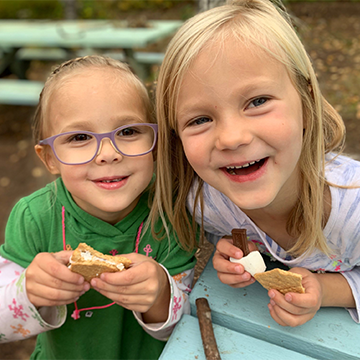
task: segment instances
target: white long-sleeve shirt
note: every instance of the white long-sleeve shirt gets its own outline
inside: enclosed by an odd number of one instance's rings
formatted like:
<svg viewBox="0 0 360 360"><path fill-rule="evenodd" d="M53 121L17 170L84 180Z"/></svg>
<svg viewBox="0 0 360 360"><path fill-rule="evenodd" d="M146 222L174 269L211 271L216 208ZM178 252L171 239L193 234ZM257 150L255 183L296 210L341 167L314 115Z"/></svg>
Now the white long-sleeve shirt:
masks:
<svg viewBox="0 0 360 360"><path fill-rule="evenodd" d="M0 256L0 304L8 304L8 307L0 306L0 342L7 342L24 339L46 331L55 329L60 327L64 324L67 314L67 309L65 305L61 306L43 307L37 310L31 303L28 298L26 292L26 270L19 265ZM171 277L166 268L162 266L166 273L170 284L171 292L171 300L169 306L169 312L168 319L163 323L149 324L143 323L141 313L137 312L133 312L134 316L145 331L155 338L161 340L166 340L170 335L175 325L179 320L183 314L190 314L190 304L188 297L192 284L194 276L194 269L188 270L178 275ZM32 309L31 315L24 309ZM27 323L24 327L24 319Z"/></svg>
<svg viewBox="0 0 360 360"><path fill-rule="evenodd" d="M245 228L249 239L257 244L260 252L270 255L277 260L290 267L302 267L314 271L340 272L347 280L351 288L356 304L356 308L348 310L354 321L359 322L360 314L360 162L340 155L332 162L326 164L326 179L331 183L339 185L354 185L359 187L351 189L344 189L336 187L330 187L332 209L327 223L323 231L332 252L329 257L319 251L293 258L265 233L256 226L249 217L226 196L205 182L203 187L204 205L204 226L209 241L216 245L217 241L225 235L230 235L233 228ZM192 213L194 206L195 188L194 186L188 197L188 208ZM200 207L197 207L197 220L200 224Z"/></svg>

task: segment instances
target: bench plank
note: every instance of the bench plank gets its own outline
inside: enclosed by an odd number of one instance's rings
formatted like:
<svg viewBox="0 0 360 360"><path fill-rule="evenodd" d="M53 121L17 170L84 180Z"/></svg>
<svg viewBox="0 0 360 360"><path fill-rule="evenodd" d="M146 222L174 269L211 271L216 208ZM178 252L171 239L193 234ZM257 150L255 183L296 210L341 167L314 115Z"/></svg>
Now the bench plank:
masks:
<svg viewBox="0 0 360 360"><path fill-rule="evenodd" d="M38 103L40 94L44 85L42 82L38 81L21 80L9 79L0 79L0 103L4 104L15 105L25 105L36 106Z"/></svg>
<svg viewBox="0 0 360 360"><path fill-rule="evenodd" d="M75 56L84 56L97 53L96 52L88 49L79 50L74 53L70 53L64 49L58 48L22 48L17 51L16 56L19 60L24 60L29 61L33 60L52 61L64 61L71 58ZM152 52L135 52L134 57L136 61L142 64L147 64L154 65L161 64L164 57L164 53ZM121 61L125 61L125 56L123 52L104 52L102 55L110 57Z"/></svg>

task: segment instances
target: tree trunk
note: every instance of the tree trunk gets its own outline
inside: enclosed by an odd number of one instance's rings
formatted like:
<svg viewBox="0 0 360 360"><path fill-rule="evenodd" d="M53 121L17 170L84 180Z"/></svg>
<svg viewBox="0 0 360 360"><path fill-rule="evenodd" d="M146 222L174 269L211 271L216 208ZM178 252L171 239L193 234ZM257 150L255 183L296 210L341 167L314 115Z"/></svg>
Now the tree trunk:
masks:
<svg viewBox="0 0 360 360"><path fill-rule="evenodd" d="M64 18L67 20L72 20L77 19L77 0L60 0L63 6L64 10Z"/></svg>
<svg viewBox="0 0 360 360"><path fill-rule="evenodd" d="M223 5L226 3L226 0L198 0L198 12L202 12L207 10L218 6Z"/></svg>

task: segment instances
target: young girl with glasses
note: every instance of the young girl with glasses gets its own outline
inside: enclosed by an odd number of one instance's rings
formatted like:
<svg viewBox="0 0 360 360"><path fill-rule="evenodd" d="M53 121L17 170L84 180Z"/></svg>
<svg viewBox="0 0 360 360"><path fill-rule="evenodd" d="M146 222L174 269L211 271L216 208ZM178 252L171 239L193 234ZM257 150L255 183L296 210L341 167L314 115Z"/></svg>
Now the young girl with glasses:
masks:
<svg viewBox="0 0 360 360"><path fill-rule="evenodd" d="M355 321L359 322L360 300L360 163L349 158L335 155L334 151L341 149L344 139L344 125L340 116L321 94L316 76L306 51L298 38L284 9L267 0L239 0L200 14L189 20L176 34L169 45L160 71L157 88L157 110L159 130L158 165L169 172L159 172L155 214L166 213L179 237L187 239L189 244L195 246L196 239L189 229L189 221L185 216L186 203L206 232L208 240L216 245L213 264L221 281L233 287L245 287L256 281L240 264L230 262L229 257L240 258L244 254L223 236L231 234L232 228L246 228L252 251L258 247L260 251L291 267L291 271L302 274L306 294L289 293L284 296L272 288L268 293L270 298L269 309L272 318L281 325L298 326L312 319L321 306L346 307Z"/></svg>
<svg viewBox="0 0 360 360"><path fill-rule="evenodd" d="M41 94L34 120L35 151L51 174L59 175L57 180L31 195L20 200L11 212L6 229L5 242L0 249L0 342L22 339L39 334L32 359L154 359L158 358L172 329L183 313L190 312L188 296L192 283L195 261L194 252L189 252L180 247L175 236L155 240L147 221L154 170L154 150L157 138L157 126L154 122L151 104L145 87L124 63L100 56L89 56L68 61L55 69L48 79ZM125 254L133 263L127 271L115 273L105 273L87 283L82 276L72 272L66 267L73 251L83 241L102 253L116 255ZM157 219L153 225L153 231L160 235L164 225Z"/></svg>

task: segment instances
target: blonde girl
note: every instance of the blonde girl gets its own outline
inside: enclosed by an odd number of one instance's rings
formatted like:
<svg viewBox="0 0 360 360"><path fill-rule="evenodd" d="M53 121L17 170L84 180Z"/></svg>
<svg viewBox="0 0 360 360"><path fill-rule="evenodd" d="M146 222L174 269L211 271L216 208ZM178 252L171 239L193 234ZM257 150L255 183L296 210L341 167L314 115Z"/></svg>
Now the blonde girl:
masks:
<svg viewBox="0 0 360 360"><path fill-rule="evenodd" d="M273 289L268 292L270 298L269 311L274 320L282 325L297 326L311 319L321 306L346 307L355 321L359 322L360 292L360 228L358 224L360 216L360 192L358 187L360 176L360 164L344 156L335 157L334 151L342 148L345 130L341 117L323 97L308 55L292 27L290 19L282 6L266 0L239 0L197 15L184 24L169 44L159 76L157 88L157 111L159 130L158 157L159 169L165 169L158 174L155 215L167 216L189 248L195 247L195 239L186 215L186 204L206 233L208 240L216 245L213 264L222 282L234 287L244 287L256 281L240 265L229 262L229 257L242 258L242 252L232 245L232 241L220 238L231 233L232 228L246 228L252 250L258 248L302 275L306 294L289 293L284 296Z"/></svg>
<svg viewBox="0 0 360 360"><path fill-rule="evenodd" d="M152 107L145 87L126 65L112 59L94 55L68 61L56 68L49 77L41 94L34 121L35 150L51 174L60 176L56 181L20 200L11 212L6 229L5 242L0 249L0 341L14 341L39 334L32 359L158 359L169 335L182 313L190 311L188 299L195 261L193 253L182 250L174 236L160 241L155 240L146 224L151 200L150 189L154 172L154 154L157 136L157 126L154 122ZM123 272L105 273L87 283L82 276L70 271L67 265L73 251L82 241L104 254L125 254L132 262L132 267ZM160 220L155 228L162 227Z"/></svg>

